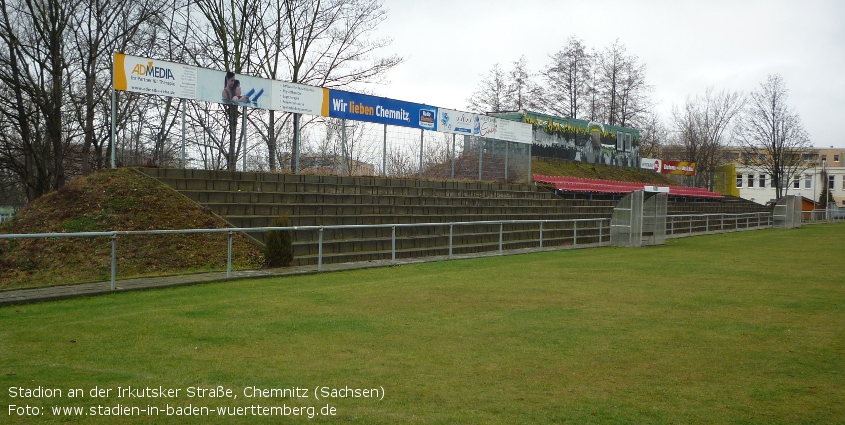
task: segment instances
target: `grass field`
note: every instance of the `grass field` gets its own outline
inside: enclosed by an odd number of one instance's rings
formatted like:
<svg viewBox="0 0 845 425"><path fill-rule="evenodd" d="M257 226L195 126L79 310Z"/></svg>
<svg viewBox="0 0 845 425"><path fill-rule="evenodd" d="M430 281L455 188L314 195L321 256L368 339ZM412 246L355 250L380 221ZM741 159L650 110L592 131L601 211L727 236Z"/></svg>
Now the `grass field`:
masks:
<svg viewBox="0 0 845 425"><path fill-rule="evenodd" d="M276 279L241 281L0 308L0 423L149 423L149 416L91 417L115 406L161 407L156 423L246 423L291 422L389 424L399 423L604 424L683 423L828 424L845 422L845 275L842 244L845 224L811 226L793 230L766 230L670 240L666 246L636 249L599 248L433 263ZM313 420L306 410L288 418L164 416L167 407L246 407L259 414L253 407L315 407ZM180 389L175 398L117 398L118 387ZM315 398L315 387L377 389L378 398L356 397ZM307 388L309 398L258 396L253 388ZM188 397L191 387L219 387L231 389L236 397ZM52 406L83 406L88 416L53 415ZM51 397L21 397L25 389L62 389ZM43 409L37 417L18 416L26 405ZM108 397L90 397L93 388L112 389ZM318 416L326 405L336 409L334 416ZM81 397L69 397L72 388L84 390Z"/></svg>

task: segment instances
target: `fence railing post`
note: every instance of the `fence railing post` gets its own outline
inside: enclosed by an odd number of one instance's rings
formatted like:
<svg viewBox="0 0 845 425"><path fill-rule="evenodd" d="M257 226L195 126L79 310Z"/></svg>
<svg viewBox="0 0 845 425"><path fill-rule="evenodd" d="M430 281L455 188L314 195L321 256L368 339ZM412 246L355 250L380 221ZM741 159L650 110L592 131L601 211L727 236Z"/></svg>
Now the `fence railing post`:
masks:
<svg viewBox="0 0 845 425"><path fill-rule="evenodd" d="M322 271L323 255L323 241L324 231L323 227L319 227L318 246L318 271Z"/></svg>
<svg viewBox="0 0 845 425"><path fill-rule="evenodd" d="M396 263L396 225L392 226L392 235L391 240L392 238L391 244L392 242L391 257L391 264L395 265Z"/></svg>
<svg viewBox="0 0 845 425"><path fill-rule="evenodd" d="M542 248L543 248L543 226L544 222L541 221L539 224L539 247Z"/></svg>
<svg viewBox="0 0 845 425"><path fill-rule="evenodd" d="M573 246L577 246L577 221L574 221L573 224Z"/></svg>
<svg viewBox="0 0 845 425"><path fill-rule="evenodd" d="M116 283L116 259L117 239L117 235L112 233L111 238L111 270L110 289L115 291Z"/></svg>
<svg viewBox="0 0 845 425"><path fill-rule="evenodd" d="M449 251L448 258L452 260L453 254L453 224L449 224Z"/></svg>
<svg viewBox="0 0 845 425"><path fill-rule="evenodd" d="M503 222L499 222L499 254L503 254Z"/></svg>
<svg viewBox="0 0 845 425"><path fill-rule="evenodd" d="M233 232L229 230L228 235L228 239L227 243L228 247L227 252L227 278L231 278L232 266L232 248Z"/></svg>
<svg viewBox="0 0 845 425"><path fill-rule="evenodd" d="M705 233L709 233L709 215L706 215L705 218L706 220Z"/></svg>
<svg viewBox="0 0 845 425"><path fill-rule="evenodd" d="M600 219L598 220L599 224L599 244L600 246L602 242L603 224L603 220Z"/></svg>

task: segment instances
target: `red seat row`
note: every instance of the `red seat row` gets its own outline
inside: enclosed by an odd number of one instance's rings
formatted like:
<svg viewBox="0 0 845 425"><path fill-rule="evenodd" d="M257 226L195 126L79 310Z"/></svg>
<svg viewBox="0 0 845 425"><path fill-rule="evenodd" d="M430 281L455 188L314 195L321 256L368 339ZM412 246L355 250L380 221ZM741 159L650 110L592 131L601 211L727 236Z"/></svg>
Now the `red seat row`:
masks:
<svg viewBox="0 0 845 425"><path fill-rule="evenodd" d="M548 176L535 174L533 177L535 182L554 185L556 189L571 192L585 192L622 194L644 189L647 186L653 186L668 187L670 196L679 196L709 198L723 198L723 195L709 191L703 188L689 187L673 185L654 185L645 183L633 182L625 182L597 179L593 179L559 176Z"/></svg>

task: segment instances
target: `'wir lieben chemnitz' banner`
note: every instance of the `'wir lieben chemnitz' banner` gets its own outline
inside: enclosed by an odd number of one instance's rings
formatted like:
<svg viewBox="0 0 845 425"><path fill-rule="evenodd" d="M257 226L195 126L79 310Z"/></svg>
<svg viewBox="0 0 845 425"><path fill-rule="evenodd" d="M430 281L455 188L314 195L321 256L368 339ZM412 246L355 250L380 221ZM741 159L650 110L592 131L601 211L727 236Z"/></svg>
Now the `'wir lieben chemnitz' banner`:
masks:
<svg viewBox="0 0 845 425"><path fill-rule="evenodd" d="M251 107L314 115L328 116L328 89L237 74L234 73L115 53L114 80L114 90L127 91Z"/></svg>
<svg viewBox="0 0 845 425"><path fill-rule="evenodd" d="M437 107L407 102L367 95L335 90L329 90L329 117L347 119L430 130L437 131Z"/></svg>

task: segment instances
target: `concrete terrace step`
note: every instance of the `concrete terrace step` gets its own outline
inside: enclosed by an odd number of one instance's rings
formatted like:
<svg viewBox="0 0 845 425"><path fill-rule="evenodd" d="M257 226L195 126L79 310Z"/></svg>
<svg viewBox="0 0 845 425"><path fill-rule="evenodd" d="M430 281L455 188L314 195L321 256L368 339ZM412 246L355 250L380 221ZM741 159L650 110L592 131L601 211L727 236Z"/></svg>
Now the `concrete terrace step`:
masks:
<svg viewBox="0 0 845 425"><path fill-rule="evenodd" d="M596 212L609 216L613 212L611 207L599 206L533 205L529 206L511 205L400 205L306 203L286 204L257 203L206 203L205 206L221 216L241 216L245 215L266 216L277 216L285 214L292 216L332 216L385 214L394 215L420 215L429 216L436 215L497 214L511 214L517 207L521 214L549 214L553 215Z"/></svg>

